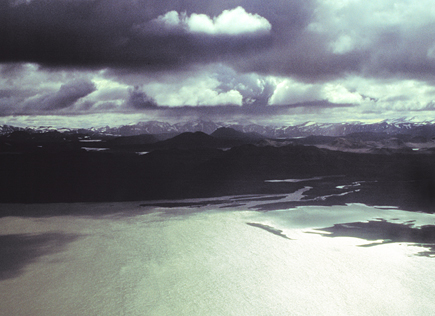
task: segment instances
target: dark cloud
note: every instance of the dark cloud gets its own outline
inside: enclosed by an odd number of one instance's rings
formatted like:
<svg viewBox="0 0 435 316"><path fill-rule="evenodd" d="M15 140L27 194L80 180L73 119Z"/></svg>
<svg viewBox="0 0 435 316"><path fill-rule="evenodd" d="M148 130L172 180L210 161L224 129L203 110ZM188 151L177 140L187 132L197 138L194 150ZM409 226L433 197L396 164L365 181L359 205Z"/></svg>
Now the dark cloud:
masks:
<svg viewBox="0 0 435 316"><path fill-rule="evenodd" d="M380 34L375 40L373 47L379 47L371 52L371 58L370 63L366 63L364 69L367 74L379 77L413 78L426 80L434 77L435 71L435 56L430 57L430 49L435 43L435 22L430 27L426 26L422 27L416 27L412 32L406 33L399 29L391 29Z"/></svg>
<svg viewBox="0 0 435 316"><path fill-rule="evenodd" d="M30 90L23 91L18 88L13 89L0 89L0 116L6 115L13 114L21 111L21 105L25 99L34 97L36 93L33 91L28 91Z"/></svg>
<svg viewBox="0 0 435 316"><path fill-rule="evenodd" d="M429 93L435 82L435 25L432 14L423 8L431 6L430 0L412 2L404 0L364 1L278 0L274 1L256 0L191 0L0 0L0 111L2 115L21 113L86 113L155 111L161 113L218 115L219 111L227 115L279 115L291 108L312 111L351 104L360 105L361 111L398 109L432 110L434 97ZM232 23L219 21L219 15L234 13ZM171 109L167 106L198 105ZM234 16L241 18L239 24L234 24ZM215 110L201 105L216 106ZM241 106L223 106L234 103ZM52 89L63 85L57 92Z"/></svg>
<svg viewBox="0 0 435 316"><path fill-rule="evenodd" d="M160 106L157 108L150 108L146 110L147 119L179 122L182 121L189 121L197 119L202 120L209 120L217 122L247 122L251 123L256 122L273 122L274 125L277 122L285 122L293 118L304 117L306 121L306 115L327 115L324 111L328 111L332 108L339 108L352 107L348 104L333 104L326 101L320 101L316 102L309 102L283 106L240 106L228 105L206 106L192 106L172 107Z"/></svg>
<svg viewBox="0 0 435 316"><path fill-rule="evenodd" d="M113 102L103 102L97 105L98 106L93 105L93 112L96 113L105 113L109 111L118 110L119 113L118 105Z"/></svg>
<svg viewBox="0 0 435 316"><path fill-rule="evenodd" d="M280 75L288 75L307 81L327 80L353 73L371 76L391 76L400 75L411 77L433 76L435 68L434 24L427 22L413 28L387 22L383 24L374 18L372 24L368 17L382 9L387 12L393 4L388 2L379 9L374 3L362 8L359 2L345 5L315 1L279 0L271 2L262 0L190 1L114 0L99 1L83 0L76 1L40 0L11 2L6 0L0 0L0 62L34 62L46 65L62 67L106 67L155 70L173 70L199 63L224 62L241 71ZM170 31L158 28L153 21L171 11L190 16L194 13L206 15L211 18L219 15L225 10L233 9L240 6L250 14L256 14L270 23L272 27L268 34L221 34L191 33L178 29ZM411 17L410 26L418 18Z"/></svg>
<svg viewBox="0 0 435 316"><path fill-rule="evenodd" d="M74 81L67 84L62 85L58 92L52 95L43 101L43 106L44 110L53 110L66 108L71 106L77 102L80 99L95 91L96 89L95 85L89 81Z"/></svg>
<svg viewBox="0 0 435 316"><path fill-rule="evenodd" d="M294 108L306 109L307 113L311 112L314 110L321 110L331 108L336 108L351 107L354 105L348 104L337 104L331 103L325 100L320 100L322 101L305 102L289 105L265 106L242 106L228 105L206 106L184 106L174 107L160 106L157 108L147 108L162 116L183 118L183 116L188 117L207 117L215 119L224 118L230 118L237 115L244 116L248 116L253 118L258 117L271 117L278 115L288 115Z"/></svg>
<svg viewBox="0 0 435 316"><path fill-rule="evenodd" d="M435 101L431 101L433 102L429 102L426 106L422 108L422 111L435 111Z"/></svg>
<svg viewBox="0 0 435 316"><path fill-rule="evenodd" d="M5 98L11 98L15 94L13 90L7 89L0 89L0 99Z"/></svg>
<svg viewBox="0 0 435 316"><path fill-rule="evenodd" d="M1 65L0 66L0 73L2 76L9 77L16 77L20 75L23 71L24 65L21 63L9 63Z"/></svg>
<svg viewBox="0 0 435 316"><path fill-rule="evenodd" d="M137 86L133 87L135 88L129 91L129 98L127 104L132 107L136 109L143 109L156 108L157 104L154 99L150 97L143 91Z"/></svg>
<svg viewBox="0 0 435 316"><path fill-rule="evenodd" d="M30 99L25 103L24 107L26 111L44 111L57 110L64 109L70 107L75 104L78 100L88 95L96 90L95 85L91 81L85 80L73 80L73 81L62 85L58 91L54 93L47 93L35 98Z"/></svg>
<svg viewBox="0 0 435 316"><path fill-rule="evenodd" d="M53 66L110 67L142 67L154 70L184 66L196 62L205 62L222 59L244 53L248 53L264 48L271 43L265 37L239 36L216 36L212 38L201 34L142 32L150 27L151 20L171 10L183 11L187 9L179 5L177 1L138 1L134 2L120 1L49 1L34 0L27 4L12 6L3 0L0 6L0 16L2 27L0 31L0 62L33 62ZM192 6L192 11L197 12Z"/></svg>
<svg viewBox="0 0 435 316"><path fill-rule="evenodd" d="M74 1L34 0L26 4L12 6L3 0L0 6L0 18L2 26L0 30L0 62L34 62L49 66L66 67L112 67L116 68L131 67L135 68L139 67L150 70L176 69L199 63L219 62L236 63L242 58L252 57L297 36L300 29L308 23L309 10L311 1L276 1L272 2L258 1L192 1L187 4L182 1ZM243 7L249 14L257 14L272 24L271 34L241 34L237 35L221 34L211 36L207 34L179 32L163 32L153 29L151 21L172 10L179 12L205 14L211 17L217 16L225 10L233 9L239 6Z"/></svg>
<svg viewBox="0 0 435 316"><path fill-rule="evenodd" d="M81 103L81 106L76 110L83 111L87 111L91 110L94 105L94 103L92 102L86 101L85 103L84 101L82 105Z"/></svg>

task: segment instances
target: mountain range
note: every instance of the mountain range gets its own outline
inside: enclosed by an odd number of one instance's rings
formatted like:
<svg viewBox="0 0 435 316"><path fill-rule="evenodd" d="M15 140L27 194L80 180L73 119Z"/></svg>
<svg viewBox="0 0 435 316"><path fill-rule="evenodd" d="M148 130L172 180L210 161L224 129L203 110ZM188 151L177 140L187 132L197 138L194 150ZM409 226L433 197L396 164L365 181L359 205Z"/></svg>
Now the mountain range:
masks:
<svg viewBox="0 0 435 316"><path fill-rule="evenodd" d="M68 129L3 127L0 137L0 202L16 203L55 202L86 202L173 199L249 194L285 194L305 187L310 189L299 203L306 203L326 205L358 202L373 205L390 205L418 211L435 212L435 153L434 124L399 123L387 122L375 124L305 124L283 128L262 127L257 125L218 124L200 121L177 125L155 122L149 122L114 128L72 130ZM282 205L276 207L294 207L298 204Z"/></svg>
<svg viewBox="0 0 435 316"><path fill-rule="evenodd" d="M344 136L353 133L371 132L391 134L406 134L414 136L435 137L435 121L418 122L414 122L407 120L401 120L385 121L374 123L350 122L352 123L323 123L307 122L299 125L279 126L267 126L249 123L244 124L238 123L224 123L199 120L195 121L172 124L164 122L152 121L138 123L116 127L107 127L73 129L65 128L58 129L47 126L22 128L9 125L0 126L0 135L8 134L15 131L25 131L33 133L41 133L53 131L57 131L63 133L75 133L96 135L117 136L131 136L143 134L155 134L165 135L169 138L181 133L190 132L202 132L207 134L211 134L219 128L224 127L230 128L245 133L255 133L270 138L278 138L301 137L313 135L330 136Z"/></svg>

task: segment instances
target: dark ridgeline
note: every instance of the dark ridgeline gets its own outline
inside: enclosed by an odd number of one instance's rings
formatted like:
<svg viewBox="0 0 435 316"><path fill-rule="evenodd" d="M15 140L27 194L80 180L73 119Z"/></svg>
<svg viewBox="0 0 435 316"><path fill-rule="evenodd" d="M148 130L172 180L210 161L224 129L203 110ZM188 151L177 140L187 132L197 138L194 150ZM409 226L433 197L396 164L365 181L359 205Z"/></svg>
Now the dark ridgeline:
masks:
<svg viewBox="0 0 435 316"><path fill-rule="evenodd" d="M285 205L289 207L305 203L326 205L358 202L375 205L394 205L410 210L435 211L435 153L431 146L431 136L417 138L411 135L391 135L384 133L356 133L338 137L315 136L293 139L270 139L253 132L245 133L223 126L209 135L202 132L185 132L175 136L170 133L148 134L120 137L102 133L58 132L33 133L29 131L15 131L0 137L0 202L27 203L58 202L87 202L174 199L244 194L275 193L289 193L305 186L313 187L306 195L305 201ZM361 185L350 194L340 195L344 191L336 186L353 184L357 180ZM275 179L307 179L322 176L326 178L299 182L264 182ZM412 150L409 143L419 143L422 148L418 151ZM323 199L315 198L320 196L330 196Z"/></svg>

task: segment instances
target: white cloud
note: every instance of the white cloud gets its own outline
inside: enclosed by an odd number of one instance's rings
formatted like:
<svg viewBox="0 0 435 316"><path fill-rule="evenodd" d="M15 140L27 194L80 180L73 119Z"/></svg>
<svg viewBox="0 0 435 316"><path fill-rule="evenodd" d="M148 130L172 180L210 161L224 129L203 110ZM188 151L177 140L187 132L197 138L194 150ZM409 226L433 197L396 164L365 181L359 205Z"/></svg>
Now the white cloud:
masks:
<svg viewBox="0 0 435 316"><path fill-rule="evenodd" d="M147 94L156 100L158 104L163 106L204 105L217 105L224 104L265 106L269 104L269 100L275 90L276 86L279 82L274 76L266 76L255 73L240 73L229 67L219 63L205 66L199 66L175 73L167 73L153 74L152 78L145 75L134 74L121 76L112 78L114 80L119 80L131 86L140 85Z"/></svg>
<svg viewBox="0 0 435 316"><path fill-rule="evenodd" d="M402 113L407 110L413 117L416 112L432 109L435 102L435 87L428 83L423 81L406 79L398 80L373 79L356 76L347 76L346 78L324 83L313 84L300 82L290 78L275 78L278 83L274 92L270 100L270 105L278 105L293 104L313 101L326 100L331 103L338 104L349 104L353 105L352 110L355 114L372 111L378 112L389 111L397 111Z"/></svg>
<svg viewBox="0 0 435 316"><path fill-rule="evenodd" d="M93 81L97 89L98 90L88 96L87 99L95 102L100 101L109 101L124 100L128 98L128 91L131 87L128 85L117 82L103 77L95 76Z"/></svg>
<svg viewBox="0 0 435 316"><path fill-rule="evenodd" d="M320 86L313 84L307 84L294 80L290 78L280 79L281 82L278 84L270 100L270 105L283 105L299 103L312 101L319 100L320 96Z"/></svg>
<svg viewBox="0 0 435 316"><path fill-rule="evenodd" d="M347 88L340 84L332 83L328 83L323 86L322 90L322 94L326 100L332 103L341 104L359 104L363 101L363 97L357 92L350 92Z"/></svg>
<svg viewBox="0 0 435 316"><path fill-rule="evenodd" d="M207 74L202 74L195 77L187 78L182 83L157 82L144 86L144 90L152 97L156 100L159 105L172 106L208 106L232 104L233 105L242 105L242 100L243 98L239 91L233 89L225 92L219 92L218 86L221 84L217 79L209 77Z"/></svg>
<svg viewBox="0 0 435 316"><path fill-rule="evenodd" d="M44 113L46 118L52 109L54 113L100 113L105 115L111 113L138 113L143 111L128 106L129 92L136 85L160 106L178 107L183 106L249 105L252 100L252 105L285 105L324 100L337 104L352 104L352 107L336 109L317 107L300 107L288 112L299 119L304 115L312 115L326 116L325 120L362 119L370 115L386 118L395 116L412 116L433 115L435 100L435 88L430 81L407 79L378 79L352 75L329 82L317 83L302 82L290 77L265 76L257 73L239 73L230 67L220 64L197 67L175 73L168 72L156 74L118 74L108 71L78 71L68 73L63 70L53 70L47 71L32 64L25 64L18 70L20 75L0 78L0 115L9 115L23 113L33 114ZM159 111L157 106L154 110L147 111L148 115L164 115L165 111ZM4 72L8 69L4 66L0 69ZM83 84L71 84L76 81ZM264 120L270 117L265 114Z"/></svg>
<svg viewBox="0 0 435 316"><path fill-rule="evenodd" d="M154 20L157 23L166 27L167 28L178 28L181 22L184 18L180 19L179 15L177 11L171 11L169 12L168 12L164 15L159 16L158 18Z"/></svg>
<svg viewBox="0 0 435 316"><path fill-rule="evenodd" d="M433 46L428 49L427 53L427 57L431 59L435 59L435 43Z"/></svg>
<svg viewBox="0 0 435 316"><path fill-rule="evenodd" d="M419 46L425 47L433 42L433 37L430 33L426 34L422 34L423 29L429 26L429 30L435 19L435 8L432 0L422 0L418 1L400 0L370 1L358 0L318 0L313 20L308 27L308 30L322 35L329 43L329 47L332 52L336 54L343 54L354 50L372 48L372 45L386 44L378 39L384 34L394 33L399 34L403 41L412 41L416 36L421 37Z"/></svg>
<svg viewBox="0 0 435 316"><path fill-rule="evenodd" d="M346 102L360 105L359 111L383 111L387 110L403 112L404 111L414 111L414 116L416 111L421 111L427 109L430 104L435 101L435 87L423 81L413 80L390 80L370 79L354 76L356 77L349 77L343 80L326 84L323 89L324 96L331 102Z"/></svg>
<svg viewBox="0 0 435 316"><path fill-rule="evenodd" d="M175 29L175 30L180 29L192 33L200 33L212 35L234 35L258 33L268 33L271 29L271 25L268 20L259 15L246 12L245 9L239 6L239 7L229 10L225 10L218 16L212 18L204 14L198 14L194 13L188 16L184 13L179 14L177 11L170 11L154 20L152 21L170 30Z"/></svg>
<svg viewBox="0 0 435 316"><path fill-rule="evenodd" d="M215 23L211 18L204 14L197 14L193 13L190 17L186 17L185 21L186 27L186 29L190 32L195 33L218 34L219 34L218 26Z"/></svg>
<svg viewBox="0 0 435 316"><path fill-rule="evenodd" d="M354 39L348 35L340 35L337 40L329 44L332 50L334 54L343 54L351 51L355 48L355 44Z"/></svg>
<svg viewBox="0 0 435 316"><path fill-rule="evenodd" d="M37 64L25 63L27 64L17 65L15 75L5 76L0 76L0 86L12 96L8 98L0 98L0 114L11 113L17 113L56 109L60 109L73 110L73 105L82 102L96 92L91 79L96 75L90 71L47 70L40 68ZM5 71L5 66L0 66L0 71Z"/></svg>
<svg viewBox="0 0 435 316"><path fill-rule="evenodd" d="M220 64L218 64L208 70L213 74L212 76L220 82L218 89L222 91L237 90L243 97L243 105L264 106L270 104L270 99L274 92L279 81L273 76L266 76L255 73L238 73L233 69Z"/></svg>
<svg viewBox="0 0 435 316"><path fill-rule="evenodd" d="M60 88L61 83L58 78L65 75L57 73L41 71L37 64L30 63L26 63L18 67L16 75L9 76L5 75L0 76L0 85L3 89L8 88L12 89L16 89L24 91L32 91L37 90L38 92L42 91L47 92L53 92ZM74 73L70 73L72 78L76 78Z"/></svg>

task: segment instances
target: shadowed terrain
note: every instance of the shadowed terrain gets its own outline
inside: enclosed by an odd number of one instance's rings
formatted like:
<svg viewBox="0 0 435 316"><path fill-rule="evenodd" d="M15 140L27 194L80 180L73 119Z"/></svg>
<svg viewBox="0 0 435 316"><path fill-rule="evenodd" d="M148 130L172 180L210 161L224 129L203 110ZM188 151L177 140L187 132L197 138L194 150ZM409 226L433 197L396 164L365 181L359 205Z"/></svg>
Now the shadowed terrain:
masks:
<svg viewBox="0 0 435 316"><path fill-rule="evenodd" d="M114 138L113 136L96 137L79 134L53 132L34 134L23 131L16 131L1 137L0 166L0 202L13 203L80 202L105 202L195 198L250 194L288 194L307 186L311 188L300 202L272 202L260 207L264 210L303 205L329 205L360 202L370 205L392 205L413 211L435 212L435 153L429 149L414 151L408 147L400 148L401 144L412 139L403 135L393 142L390 136L382 134L351 134L345 138L311 137L276 142L253 133L244 133L223 127L210 135L201 132L181 134L165 140L151 135L144 135ZM331 144L343 143L344 138L351 148L353 143L371 144L372 152L354 152L347 150L331 150ZM2 216L9 215L2 211Z"/></svg>

